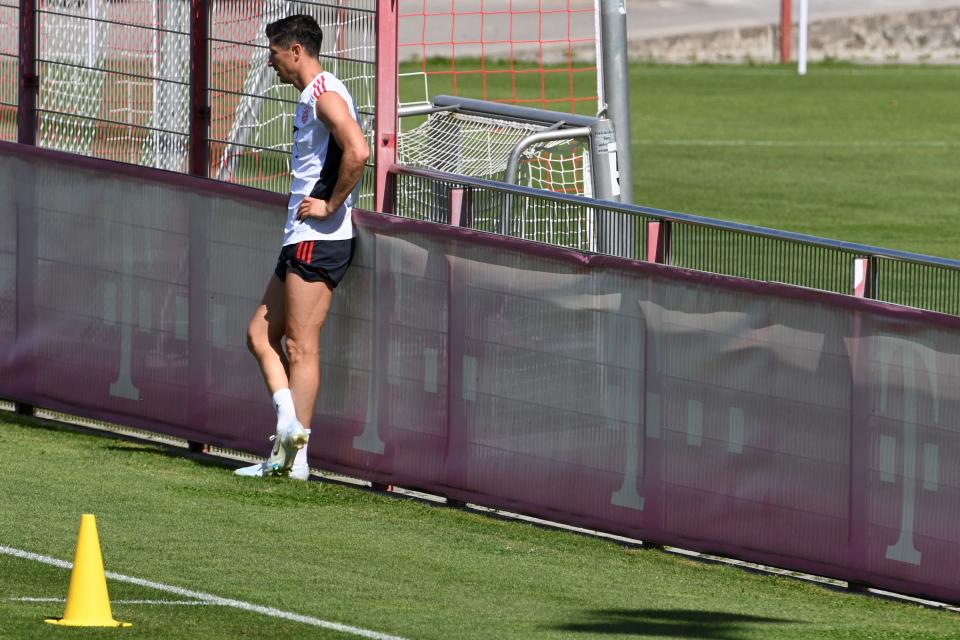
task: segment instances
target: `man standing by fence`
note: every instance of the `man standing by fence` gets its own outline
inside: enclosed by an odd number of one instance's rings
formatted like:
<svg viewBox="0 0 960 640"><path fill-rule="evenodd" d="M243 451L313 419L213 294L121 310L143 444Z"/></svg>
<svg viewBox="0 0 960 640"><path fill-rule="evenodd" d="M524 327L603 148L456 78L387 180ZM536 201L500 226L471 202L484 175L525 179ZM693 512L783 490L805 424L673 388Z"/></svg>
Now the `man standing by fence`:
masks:
<svg viewBox="0 0 960 640"><path fill-rule="evenodd" d="M343 277L353 257L355 238L350 213L369 153L352 97L341 81L322 69L319 57L323 34L315 19L307 15L294 15L269 24L266 29L270 50L269 64L280 79L301 91L295 114L291 189L282 250L276 268L248 327L248 345L259 365L278 415L271 456L264 462L236 470L237 475L256 477L280 474L303 480L309 476L306 448L320 381L320 335L330 307L333 291ZM286 353L280 339L286 338Z"/></svg>

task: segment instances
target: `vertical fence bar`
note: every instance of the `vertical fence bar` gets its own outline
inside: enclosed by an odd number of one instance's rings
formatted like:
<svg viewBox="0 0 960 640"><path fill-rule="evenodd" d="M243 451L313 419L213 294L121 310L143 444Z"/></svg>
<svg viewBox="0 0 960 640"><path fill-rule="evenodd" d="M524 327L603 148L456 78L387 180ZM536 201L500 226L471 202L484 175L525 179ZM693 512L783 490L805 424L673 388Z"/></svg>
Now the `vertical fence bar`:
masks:
<svg viewBox="0 0 960 640"><path fill-rule="evenodd" d="M647 234L646 261L664 264L669 264L670 260L670 242L672 225L670 221L662 220L656 220L647 222Z"/></svg>
<svg viewBox="0 0 960 640"><path fill-rule="evenodd" d="M17 177L15 184L16 230L15 284L16 298L16 346L23 364L18 366L16 377L16 388L18 393L26 397L36 396L36 376L38 345L36 339L36 330L35 291L38 237L37 184L39 176L28 162L24 161L16 164ZM32 415L34 407L30 404L17 400L15 404L15 412L22 415Z"/></svg>
<svg viewBox="0 0 960 640"><path fill-rule="evenodd" d="M34 304L34 289L37 243L36 197L33 172L24 168L22 177L18 179L16 261L16 330L18 341L33 326ZM17 139L20 144L35 145L37 128L36 103L39 86L39 78L36 63L37 39L37 23L36 0L19 0L19 43L18 132ZM34 394L34 359L31 353L28 365L18 373L25 393ZM15 402L15 413L32 416L35 407L27 403Z"/></svg>
<svg viewBox="0 0 960 640"><path fill-rule="evenodd" d="M642 431L638 434L642 443L642 496L634 490L632 504L619 503L643 511L644 526L659 531L664 530L664 506L663 457L666 451L663 445L662 414L665 407L662 350L662 322L654 283L651 278L646 287L646 308L641 308L643 319L643 382L640 392L642 400ZM667 220L653 220L647 222L646 261L662 264L670 264L672 222ZM696 247L696 227L688 237L688 242Z"/></svg>
<svg viewBox="0 0 960 640"><path fill-rule="evenodd" d="M188 419L193 427L200 431L206 426L208 415L207 379L209 366L207 332L209 324L208 285L209 232L207 223L209 212L198 207L200 201L191 199L189 251L189 313L188 317L189 367L190 392L188 396ZM190 86L191 116L189 137L189 173L207 178L209 169L209 131L211 116L209 96L209 0L191 0L190 68ZM203 450L203 443L189 442L191 450Z"/></svg>
<svg viewBox="0 0 960 640"><path fill-rule="evenodd" d="M18 139L19 144L36 145L36 103L39 86L39 78L36 63L37 37L37 27L36 0L20 0L19 9L19 31L20 35L18 60L19 68L18 113Z"/></svg>
<svg viewBox="0 0 960 640"><path fill-rule="evenodd" d="M848 524L848 567L866 573L869 569L869 509L870 423L871 405L869 375L869 343L864 337L870 333L864 330L862 312L854 311L851 319L850 364L851 368L850 407ZM871 283L871 259L867 257L855 257L853 263L853 293L856 297L867 298L873 294ZM848 581L848 588L853 591L863 591L866 585L856 581Z"/></svg>
<svg viewBox="0 0 960 640"><path fill-rule="evenodd" d="M461 226L461 222L464 212L464 189L460 188L454 188L450 190L449 199L450 203L448 220L450 225L455 226Z"/></svg>
<svg viewBox="0 0 960 640"><path fill-rule="evenodd" d="M377 49L376 72L377 77L375 127L375 210L382 212L393 212L395 208L395 177L389 172L396 162L397 146L397 97L398 57L397 52L398 0L377 0Z"/></svg>
<svg viewBox="0 0 960 640"><path fill-rule="evenodd" d="M860 298L868 298L873 297L874 293L871 283L872 276L871 259L868 257L858 257L854 259L853 278L853 296Z"/></svg>
<svg viewBox="0 0 960 640"><path fill-rule="evenodd" d="M191 63L190 78L190 94L191 106L189 172L194 175L207 177L209 161L209 131L211 116L209 97L209 0L191 0L191 17L190 54Z"/></svg>
<svg viewBox="0 0 960 640"><path fill-rule="evenodd" d="M466 287L466 265L455 255L448 255L446 259L448 279L447 358L447 394L446 448L443 466L444 472L444 483L451 489L461 489L468 486L469 442L467 427L469 409L468 402L468 385L465 379L472 371L467 365L468 355L466 333L468 315ZM463 506L462 502L448 498L448 506Z"/></svg>

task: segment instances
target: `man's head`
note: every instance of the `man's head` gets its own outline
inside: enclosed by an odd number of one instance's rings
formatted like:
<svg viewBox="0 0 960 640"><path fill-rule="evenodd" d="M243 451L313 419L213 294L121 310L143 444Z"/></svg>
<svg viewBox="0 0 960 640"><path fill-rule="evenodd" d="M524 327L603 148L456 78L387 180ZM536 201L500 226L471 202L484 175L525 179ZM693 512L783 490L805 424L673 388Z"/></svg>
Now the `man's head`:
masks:
<svg viewBox="0 0 960 640"><path fill-rule="evenodd" d="M267 25L265 31L269 41L270 55L268 65L275 68L282 81L294 83L297 68L304 57L315 61L318 57L322 43L323 35L321 28L312 16L299 14L287 17Z"/></svg>

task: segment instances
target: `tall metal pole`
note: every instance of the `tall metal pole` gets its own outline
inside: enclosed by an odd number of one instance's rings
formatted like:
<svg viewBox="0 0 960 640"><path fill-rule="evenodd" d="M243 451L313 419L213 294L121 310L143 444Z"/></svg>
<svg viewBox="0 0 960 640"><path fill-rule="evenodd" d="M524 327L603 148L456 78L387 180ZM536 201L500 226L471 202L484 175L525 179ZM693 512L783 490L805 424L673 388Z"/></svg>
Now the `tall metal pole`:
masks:
<svg viewBox="0 0 960 640"><path fill-rule="evenodd" d="M808 44L807 39L808 35L808 0L800 0L799 36L798 49L798 71L799 75L806 75L807 71L807 55Z"/></svg>
<svg viewBox="0 0 960 640"><path fill-rule="evenodd" d="M607 116L614 124L616 140L619 177L619 193L614 193L622 203L633 203L631 144L631 122L627 46L626 11L626 0L601 0L600 38L602 43L602 71L607 110Z"/></svg>

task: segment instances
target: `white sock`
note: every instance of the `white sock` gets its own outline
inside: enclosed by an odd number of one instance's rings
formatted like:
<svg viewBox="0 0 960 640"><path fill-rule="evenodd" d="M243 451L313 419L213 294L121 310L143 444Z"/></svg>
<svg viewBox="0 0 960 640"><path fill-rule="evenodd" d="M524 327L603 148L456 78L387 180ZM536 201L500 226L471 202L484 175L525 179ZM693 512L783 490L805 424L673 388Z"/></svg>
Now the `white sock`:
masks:
<svg viewBox="0 0 960 640"><path fill-rule="evenodd" d="M308 465L307 456L307 447L305 446L298 450L294 461L293 465L299 467Z"/></svg>
<svg viewBox="0 0 960 640"><path fill-rule="evenodd" d="M277 417L277 424L278 430L285 427L290 423L296 420L296 414L290 389L286 388L280 390L273 394L273 402Z"/></svg>

